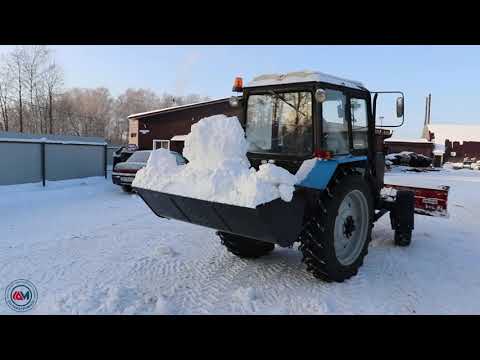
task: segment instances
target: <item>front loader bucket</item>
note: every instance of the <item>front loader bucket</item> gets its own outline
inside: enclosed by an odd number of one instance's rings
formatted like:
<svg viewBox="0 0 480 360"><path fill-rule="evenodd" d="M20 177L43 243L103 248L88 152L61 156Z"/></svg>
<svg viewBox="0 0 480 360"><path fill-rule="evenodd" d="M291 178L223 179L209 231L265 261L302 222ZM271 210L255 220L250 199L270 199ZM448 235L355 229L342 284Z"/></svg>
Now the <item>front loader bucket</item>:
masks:
<svg viewBox="0 0 480 360"><path fill-rule="evenodd" d="M186 222L254 239L277 244L284 247L292 245L301 232L305 205L304 197L296 191L291 202L286 202L280 199L252 208L213 202L139 188L134 189L157 216Z"/></svg>

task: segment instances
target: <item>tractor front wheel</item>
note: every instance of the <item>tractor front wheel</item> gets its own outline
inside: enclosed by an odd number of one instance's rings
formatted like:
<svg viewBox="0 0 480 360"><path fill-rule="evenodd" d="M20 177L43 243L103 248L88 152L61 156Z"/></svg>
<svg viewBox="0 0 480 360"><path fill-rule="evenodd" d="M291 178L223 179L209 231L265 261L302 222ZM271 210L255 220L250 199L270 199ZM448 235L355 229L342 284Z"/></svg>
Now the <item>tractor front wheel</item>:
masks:
<svg viewBox="0 0 480 360"><path fill-rule="evenodd" d="M332 281L341 282L357 274L359 267L363 264L363 260L367 253L373 225L373 202L370 189L366 182L360 175L349 174L332 182L338 185L328 187L320 196L318 209L316 213L312 215L300 237L301 244L299 248L303 255L303 261L307 266L307 270L316 277L326 281Z"/></svg>
<svg viewBox="0 0 480 360"><path fill-rule="evenodd" d="M274 250L274 244L256 240L222 232L217 232L217 234L220 238L222 243L227 249L231 253L242 258L257 258L266 255Z"/></svg>

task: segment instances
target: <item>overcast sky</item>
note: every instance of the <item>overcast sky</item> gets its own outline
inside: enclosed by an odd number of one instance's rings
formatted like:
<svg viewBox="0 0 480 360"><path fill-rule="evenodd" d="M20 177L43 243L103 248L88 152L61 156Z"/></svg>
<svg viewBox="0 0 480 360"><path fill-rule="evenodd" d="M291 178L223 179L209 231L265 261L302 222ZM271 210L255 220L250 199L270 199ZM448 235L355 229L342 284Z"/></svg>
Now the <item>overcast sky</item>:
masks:
<svg viewBox="0 0 480 360"><path fill-rule="evenodd" d="M230 96L233 78L242 75L246 81L257 75L274 72L285 72L310 69L361 81L371 90L402 90L406 97L406 126L394 131L397 137L420 137L424 119L425 97L432 92L432 123L480 123L480 92L477 87L480 82L480 46L102 46L51 46L55 51L55 59L64 68L67 87L107 87L114 96L129 88L149 88L160 94L165 91L177 95L196 93L214 98ZM0 54L10 50L13 46L0 46Z"/></svg>

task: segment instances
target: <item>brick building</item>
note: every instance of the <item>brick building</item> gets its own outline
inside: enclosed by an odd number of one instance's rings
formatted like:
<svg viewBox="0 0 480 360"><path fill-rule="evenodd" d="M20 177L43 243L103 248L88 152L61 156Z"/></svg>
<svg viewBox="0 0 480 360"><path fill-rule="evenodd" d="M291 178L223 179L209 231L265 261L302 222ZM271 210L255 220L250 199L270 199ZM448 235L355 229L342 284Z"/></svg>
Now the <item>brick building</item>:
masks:
<svg viewBox="0 0 480 360"><path fill-rule="evenodd" d="M434 143L434 154L442 157L443 162L449 161L452 162L461 162L466 157L480 159L480 125L439 124L425 124L423 131L423 137L428 140Z"/></svg>
<svg viewBox="0 0 480 360"><path fill-rule="evenodd" d="M388 139L385 139L386 154L399 153L405 151L413 152L427 156L432 158L434 147L434 143L424 138L416 139L403 139L392 138Z"/></svg>
<svg viewBox="0 0 480 360"><path fill-rule="evenodd" d="M185 136L189 133L192 125L205 117L220 114L224 114L228 116L238 116L240 119L241 107L235 108L230 106L228 97L215 100L155 110L131 115L128 117L129 121L129 144L136 144L140 150L149 150L162 147L181 153L183 149Z"/></svg>

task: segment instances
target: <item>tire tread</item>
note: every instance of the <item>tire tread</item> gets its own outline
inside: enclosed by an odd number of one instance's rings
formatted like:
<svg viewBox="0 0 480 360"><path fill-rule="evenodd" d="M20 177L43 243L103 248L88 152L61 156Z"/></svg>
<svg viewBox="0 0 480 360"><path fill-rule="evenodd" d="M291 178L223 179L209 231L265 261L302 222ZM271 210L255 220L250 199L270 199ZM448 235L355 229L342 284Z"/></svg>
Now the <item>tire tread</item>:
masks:
<svg viewBox="0 0 480 360"><path fill-rule="evenodd" d="M370 222L368 229L366 241L363 248L356 261L352 264L344 267L331 260L331 255L333 243L333 239L327 239L325 233L331 221L329 217L333 211L331 208L336 194L341 184L351 178L362 179L359 174L347 170L339 172L336 178L332 180L326 190L322 194L318 202L318 212L307 221L302 232L299 237L300 244L299 248L303 256L302 260L307 266L307 270L317 278L327 282L342 282L358 273L358 268L363 265L363 259L368 253L368 246L371 240L371 234L373 226L373 209L371 195L368 200L371 213L369 218Z"/></svg>

